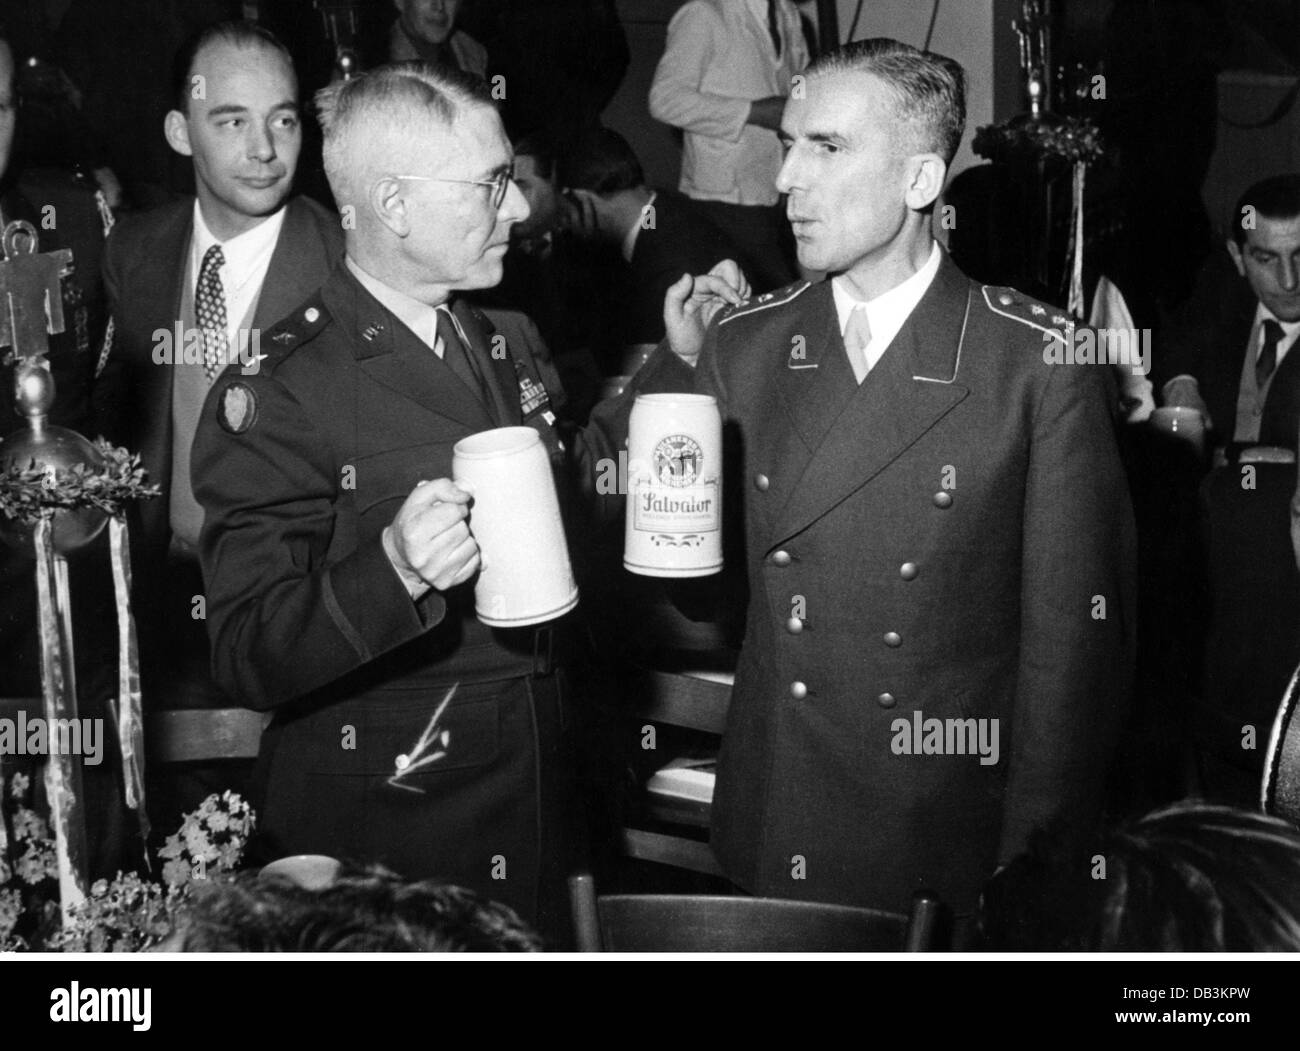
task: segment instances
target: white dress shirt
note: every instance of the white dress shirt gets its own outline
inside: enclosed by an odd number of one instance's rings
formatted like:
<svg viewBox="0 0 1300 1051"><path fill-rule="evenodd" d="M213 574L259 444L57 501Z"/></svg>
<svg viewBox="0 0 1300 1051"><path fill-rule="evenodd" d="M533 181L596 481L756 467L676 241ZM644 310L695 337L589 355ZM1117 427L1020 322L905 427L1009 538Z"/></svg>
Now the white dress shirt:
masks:
<svg viewBox="0 0 1300 1051"><path fill-rule="evenodd" d="M469 341L459 322L446 304L433 306L415 299L385 284L365 271L349 257L345 257L346 265L363 287L411 330L420 340L433 349L440 359L444 356L443 342L437 337L438 311L446 312L463 343L468 347Z"/></svg>
<svg viewBox="0 0 1300 1051"><path fill-rule="evenodd" d="M669 22L667 44L655 73L649 96L650 113L659 121L684 130L680 191L693 198L745 205L771 206L780 199L774 185L784 157L775 132L746 123L752 101L773 96L789 96L793 77L807 65L808 55L797 10L789 0L780 0L778 8L782 50L778 60L768 28L766 0L692 0L681 7Z"/></svg>
<svg viewBox="0 0 1300 1051"><path fill-rule="evenodd" d="M932 283L941 262L941 251L937 243L933 243L930 256L920 269L897 286L869 301L864 302L855 298L849 290L847 280L843 274L832 279L832 291L838 318L840 332L843 336L854 308L862 305L866 312L872 338L864 350L868 371L876 365Z"/></svg>
<svg viewBox="0 0 1300 1051"><path fill-rule="evenodd" d="M197 283L201 271L203 258L213 245L221 245L224 264L218 271L225 297L228 345L241 350L236 338L240 328L251 325L252 315L269 267L285 217L285 207L281 208L255 227L226 241L220 241L213 235L203 218L200 206L196 198L191 241L190 272Z"/></svg>
<svg viewBox="0 0 1300 1051"><path fill-rule="evenodd" d="M1277 346L1275 372L1276 367L1280 367L1287 353L1295 345L1300 334L1300 321L1287 322L1279 320L1262 302L1258 304L1252 324L1249 346L1253 348L1253 352L1250 356L1252 363L1257 362L1263 347L1263 321L1272 319L1279 322L1282 329L1282 336Z"/></svg>

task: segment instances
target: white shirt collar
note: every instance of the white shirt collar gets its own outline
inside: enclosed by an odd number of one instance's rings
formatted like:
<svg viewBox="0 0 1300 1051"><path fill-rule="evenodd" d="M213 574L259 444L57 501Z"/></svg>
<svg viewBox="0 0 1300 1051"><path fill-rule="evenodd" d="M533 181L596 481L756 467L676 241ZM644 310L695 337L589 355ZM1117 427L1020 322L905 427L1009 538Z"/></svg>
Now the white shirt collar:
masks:
<svg viewBox="0 0 1300 1051"><path fill-rule="evenodd" d="M931 285L941 263L942 253L938 243L934 241L928 260L918 271L890 290L865 303L857 299L848 291L846 278L841 274L831 280L840 331L843 336L853 310L860 305L865 307L872 338L865 351L868 368L874 367Z"/></svg>
<svg viewBox="0 0 1300 1051"><path fill-rule="evenodd" d="M220 271L227 298L234 296L249 277L267 264L276 244L283 225L286 209L285 205L253 228L225 241L219 241L206 224L197 198L194 205L193 233L194 273L197 280L203 258L212 246L220 244L225 263Z"/></svg>
<svg viewBox="0 0 1300 1051"><path fill-rule="evenodd" d="M347 267L367 291L393 314L423 342L442 356L442 349L437 340L437 311L446 311L462 340L468 345L468 339L447 303L433 306L422 302L384 283L360 267L351 257L347 256L345 260Z"/></svg>
<svg viewBox="0 0 1300 1051"><path fill-rule="evenodd" d="M1275 320L1282 326L1283 336L1279 346L1279 356L1296 341L1297 335L1300 335L1300 320L1291 322L1281 321L1262 302L1258 302L1251 330L1256 333L1256 352L1262 348L1262 338L1263 320Z"/></svg>
<svg viewBox="0 0 1300 1051"><path fill-rule="evenodd" d="M636 242L643 227L643 221L647 211L653 203L657 196L657 191L652 191L650 196L642 207L635 221L626 233L623 240L621 250L622 256L626 262L630 263L635 248Z"/></svg>

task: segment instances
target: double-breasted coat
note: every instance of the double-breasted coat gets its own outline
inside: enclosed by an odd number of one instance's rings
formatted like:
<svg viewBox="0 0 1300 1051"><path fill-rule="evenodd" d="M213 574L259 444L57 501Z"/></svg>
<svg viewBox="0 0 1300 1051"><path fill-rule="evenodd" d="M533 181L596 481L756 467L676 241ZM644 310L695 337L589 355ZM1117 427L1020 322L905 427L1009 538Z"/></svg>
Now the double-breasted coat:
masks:
<svg viewBox="0 0 1300 1051"><path fill-rule="evenodd" d="M983 880L1024 846L1034 826L1058 818L1087 821L1096 816L1115 735L1127 700L1133 649L1134 527L1113 433L1110 382L1103 366L1049 364L1044 351L1066 319L1013 291L971 283L945 254L933 283L863 384L857 386L846 357L829 282L797 285L728 311L708 330L695 388L716 395L736 448L743 516L749 589L746 633L722 746L713 811L712 847L732 880L758 894L905 909L915 888L930 887L960 914L971 911Z"/></svg>

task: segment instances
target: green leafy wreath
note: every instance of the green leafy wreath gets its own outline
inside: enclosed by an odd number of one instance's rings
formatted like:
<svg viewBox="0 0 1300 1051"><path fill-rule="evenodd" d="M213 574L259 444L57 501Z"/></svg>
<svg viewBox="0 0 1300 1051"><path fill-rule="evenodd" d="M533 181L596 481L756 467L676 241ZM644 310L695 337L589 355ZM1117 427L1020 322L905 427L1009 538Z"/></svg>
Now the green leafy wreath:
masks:
<svg viewBox="0 0 1300 1051"><path fill-rule="evenodd" d="M977 155L996 162L1019 158L1058 157L1071 163L1094 164L1106 156L1100 133L1096 125L1089 119L1046 114L1037 121L1022 113L1002 123L980 127L973 140L972 149Z"/></svg>
<svg viewBox="0 0 1300 1051"><path fill-rule="evenodd" d="M30 525L61 510L96 508L110 515L118 514L126 503L140 499L149 499L160 495L160 486L145 482L146 473L140 462L140 455L114 446L101 437L93 444L105 461L99 466L81 463L62 469L32 461L26 466L12 463L0 471L0 514Z"/></svg>

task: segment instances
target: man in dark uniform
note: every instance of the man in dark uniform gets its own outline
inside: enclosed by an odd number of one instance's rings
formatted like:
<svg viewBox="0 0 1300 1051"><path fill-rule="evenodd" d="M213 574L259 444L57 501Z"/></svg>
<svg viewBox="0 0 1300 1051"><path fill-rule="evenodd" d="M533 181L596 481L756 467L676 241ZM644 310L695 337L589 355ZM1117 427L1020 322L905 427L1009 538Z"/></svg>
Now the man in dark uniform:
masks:
<svg viewBox="0 0 1300 1051"><path fill-rule="evenodd" d="M1112 430L1106 368L1057 363L1073 329L1061 313L1008 289L974 285L933 241L930 214L963 130L963 74L954 61L891 41L862 41L814 62L803 95L789 101L781 125L786 154L776 187L787 195L801 264L835 276L819 284L799 283L723 314L702 339L695 389L718 396L724 419L738 433L750 596L746 633L722 747L713 810L713 847L727 875L751 893L905 910L913 890L928 885L961 916L971 914L983 880L1022 849L1035 826L1057 819L1087 822L1095 818L1132 668L1134 538L1130 507Z"/></svg>
<svg viewBox="0 0 1300 1051"><path fill-rule="evenodd" d="M476 619L471 582L479 566L478 548L466 520L470 497L450 481L453 446L467 435L500 426L530 424L559 452L534 367L455 293L497 283L511 227L529 211L512 179L510 145L484 88L464 74L411 63L381 68L319 94L327 174L344 217L347 256L320 291L262 341L266 358L255 376L229 368L209 394L194 446L193 479L206 515L201 544L216 679L245 706L275 711L259 756L259 824L263 854L325 853L383 863L410 878L443 877L510 905L558 942L563 937L566 805L562 689L554 664L553 627L495 631ZM596 425L583 434L583 455L615 455L616 433Z"/></svg>

